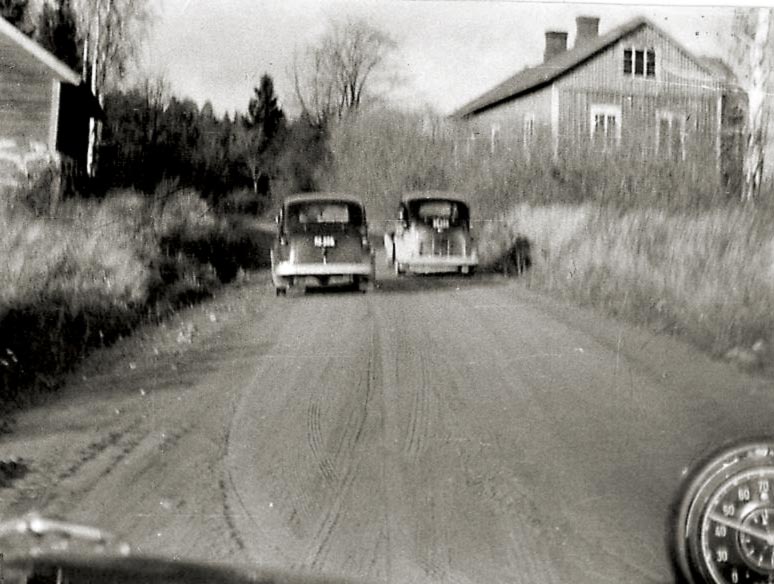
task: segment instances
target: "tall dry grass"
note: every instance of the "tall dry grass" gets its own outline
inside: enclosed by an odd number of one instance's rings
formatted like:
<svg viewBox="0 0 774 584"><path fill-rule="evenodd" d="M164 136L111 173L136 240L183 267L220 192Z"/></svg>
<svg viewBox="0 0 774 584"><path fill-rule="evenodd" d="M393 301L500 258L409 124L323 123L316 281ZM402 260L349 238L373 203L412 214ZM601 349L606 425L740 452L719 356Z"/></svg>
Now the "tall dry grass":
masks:
<svg viewBox="0 0 774 584"><path fill-rule="evenodd" d="M500 140L493 151L490 142L484 138L471 143L463 138L466 134L446 120L431 115L383 110L375 110L346 118L330 129L330 142L334 162L322 182L327 190L350 191L364 198L369 208L371 218L379 222L393 217L402 193L419 190L440 190L453 191L469 198L475 205L474 213L480 218L493 218L505 213L515 204L578 204L589 201L622 208L648 206L681 210L707 209L724 204L733 196L718 181L711 153L705 163L687 165L649 158L640 150L616 153L608 157L576 151L555 158L550 144L538 140L527 149L518 139Z"/></svg>
<svg viewBox="0 0 774 584"><path fill-rule="evenodd" d="M496 261L517 238L526 238L530 243L533 268L525 274L525 281L532 287L555 292L581 302L600 306L615 314L687 336L697 344L716 354L722 354L732 347L750 347L760 340L769 341L774 330L774 233L768 219L751 208L729 207L693 212L638 208L622 211L588 203L580 205L537 206L528 204L517 205L499 221L487 222L482 235L482 256L485 261Z"/></svg>
<svg viewBox="0 0 774 584"><path fill-rule="evenodd" d="M135 236L135 230L129 228L133 215L116 212L115 206L126 210L125 205L112 202L94 206L70 204L62 209L62 214L55 219L37 217L24 207L7 204L0 206L0 256L4 265L0 271L0 310L20 303L34 303L56 297L74 309L86 304L117 304L124 305L141 302L146 298L150 270L145 259L152 252L148 249L149 242Z"/></svg>
<svg viewBox="0 0 774 584"><path fill-rule="evenodd" d="M232 280L240 267L253 267L260 262L265 245L257 231L216 215L196 192L171 190L165 185L151 198L130 191L111 194L102 202L74 200L60 206L55 216L39 216L26 205L7 197L0 209L0 409L27 398L30 389L55 387L58 374L67 370L95 346L109 344L147 318L160 318L179 306L209 295L221 282Z"/></svg>

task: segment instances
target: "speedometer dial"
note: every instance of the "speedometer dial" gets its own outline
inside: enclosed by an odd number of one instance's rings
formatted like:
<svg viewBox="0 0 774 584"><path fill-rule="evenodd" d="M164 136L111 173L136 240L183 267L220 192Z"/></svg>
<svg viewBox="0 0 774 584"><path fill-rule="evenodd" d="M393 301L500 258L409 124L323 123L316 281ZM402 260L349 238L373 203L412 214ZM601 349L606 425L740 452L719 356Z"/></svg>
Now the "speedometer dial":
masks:
<svg viewBox="0 0 774 584"><path fill-rule="evenodd" d="M774 584L774 440L750 442L721 450L708 458L690 475L676 511L673 548L676 562L684 578L691 583L711 582L716 584L763 583Z"/></svg>

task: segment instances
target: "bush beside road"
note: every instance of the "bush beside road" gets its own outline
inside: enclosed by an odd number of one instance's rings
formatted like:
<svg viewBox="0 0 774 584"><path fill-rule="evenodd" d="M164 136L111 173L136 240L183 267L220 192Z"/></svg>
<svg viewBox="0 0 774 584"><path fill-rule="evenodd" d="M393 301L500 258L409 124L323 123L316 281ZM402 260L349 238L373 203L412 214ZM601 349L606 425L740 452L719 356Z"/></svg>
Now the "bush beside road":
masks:
<svg viewBox="0 0 774 584"><path fill-rule="evenodd" d="M683 212L642 208L624 210L589 203L580 205L543 206L520 204L497 220L485 223L481 239L481 258L490 265L501 263L513 247L528 242L532 268L524 273L524 279L529 287L553 292L584 304L600 306L611 314L667 332L682 335L716 356L723 356L745 367L758 367L770 363L769 339L774 328L774 237L764 215L752 208L735 206L696 212Z"/></svg>
<svg viewBox="0 0 774 584"><path fill-rule="evenodd" d="M8 202L0 208L0 252L7 262L0 274L0 411L25 403L38 393L56 388L60 376L96 347L106 346L131 332L140 322L162 319L174 310L208 296L223 283L236 279L241 271L266 265L265 235L254 222L242 217L217 215L195 191L183 190L148 198L129 191L111 194L103 202L75 201L64 204L53 217L39 217L23 205Z"/></svg>

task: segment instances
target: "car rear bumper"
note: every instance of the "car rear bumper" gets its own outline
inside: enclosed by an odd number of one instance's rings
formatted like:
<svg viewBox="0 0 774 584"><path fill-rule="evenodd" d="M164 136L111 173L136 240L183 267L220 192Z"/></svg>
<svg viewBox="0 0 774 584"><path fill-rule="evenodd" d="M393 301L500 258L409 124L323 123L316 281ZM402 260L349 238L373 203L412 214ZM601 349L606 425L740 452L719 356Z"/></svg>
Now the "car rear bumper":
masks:
<svg viewBox="0 0 774 584"><path fill-rule="evenodd" d="M476 254L467 256L460 255L442 256L413 256L401 263L404 267L413 271L439 272L440 271L455 271L460 268L469 267L467 268L478 266L478 257Z"/></svg>
<svg viewBox="0 0 774 584"><path fill-rule="evenodd" d="M302 263L280 262L274 268L274 275L278 277L321 276L358 276L373 277L373 263L369 263L347 262L321 263Z"/></svg>

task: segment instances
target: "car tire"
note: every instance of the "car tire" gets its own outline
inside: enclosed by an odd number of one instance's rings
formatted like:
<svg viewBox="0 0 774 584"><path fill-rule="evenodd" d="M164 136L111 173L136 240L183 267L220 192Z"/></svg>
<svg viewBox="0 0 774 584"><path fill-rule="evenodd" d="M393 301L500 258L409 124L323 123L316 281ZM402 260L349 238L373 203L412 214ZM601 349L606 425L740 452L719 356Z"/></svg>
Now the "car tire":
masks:
<svg viewBox="0 0 774 584"><path fill-rule="evenodd" d="M276 297L285 296L287 295L287 289L283 287L279 287L275 288L275 295Z"/></svg>

